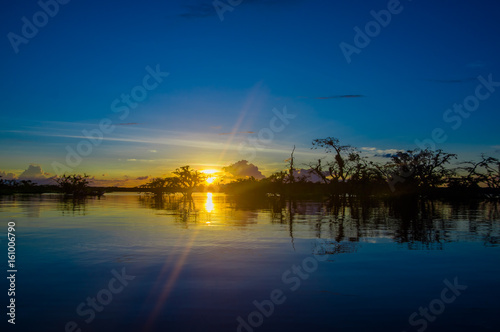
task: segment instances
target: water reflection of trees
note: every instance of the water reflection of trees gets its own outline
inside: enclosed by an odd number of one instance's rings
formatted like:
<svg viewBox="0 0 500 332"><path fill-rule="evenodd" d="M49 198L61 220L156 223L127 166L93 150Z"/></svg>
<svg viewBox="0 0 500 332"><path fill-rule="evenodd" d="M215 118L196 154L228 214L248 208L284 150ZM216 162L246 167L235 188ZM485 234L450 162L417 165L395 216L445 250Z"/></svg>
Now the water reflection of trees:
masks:
<svg viewBox="0 0 500 332"><path fill-rule="evenodd" d="M0 208L5 204L13 208L18 208L22 210L27 218L41 218L44 211L49 211L55 208L58 211L64 216L83 216L88 214L87 207L89 201L97 201L101 199L101 197L95 196L90 196L70 197L59 194L18 194L14 195L4 196L0 195Z"/></svg>
<svg viewBox="0 0 500 332"><path fill-rule="evenodd" d="M270 202L271 220L276 223L288 223L291 237L297 226L307 224L309 228L316 238L327 238L334 239L338 244L343 241L356 242L363 240L386 238L406 246L410 249L442 250L445 243L481 239L485 245L494 246L500 242L498 221L500 217L500 203L496 201L470 201L466 203L452 203L434 200L402 199L381 200L377 199L360 199L349 197L336 197L323 202L301 201L281 201L276 199Z"/></svg>
<svg viewBox="0 0 500 332"><path fill-rule="evenodd" d="M330 239L336 243L369 241L374 242L387 240L406 246L410 249L442 250L445 243L463 241L483 241L485 245L492 246L498 245L500 239L499 235L500 203L495 201L444 202L446 201L402 198L385 200L379 199L361 199L353 197L335 197L321 202L317 201L286 200L279 196L265 197L242 197L221 195L217 197L210 214L224 219L226 225L244 226L262 221L263 216L272 223L285 226L293 243L295 238L314 237L320 239ZM176 220L183 223L196 222L204 206L201 201L203 196L194 199L189 197L171 195L167 196L140 196L139 200L144 207L151 208L175 216Z"/></svg>
<svg viewBox="0 0 500 332"><path fill-rule="evenodd" d="M87 215L86 206L88 198L84 196L82 197L72 197L58 196L58 210L62 212L63 215L69 215L73 216L78 215Z"/></svg>
<svg viewBox="0 0 500 332"><path fill-rule="evenodd" d="M188 222L197 222L198 218L198 211L195 202L191 196L179 195L172 194L170 195L142 195L138 196L139 203L144 207L165 212L162 214L174 216L177 221L187 225Z"/></svg>
<svg viewBox="0 0 500 332"><path fill-rule="evenodd" d="M356 242L351 242L347 241L341 242L322 239L314 242L312 250L313 254L321 256L324 255L333 255L347 253L352 253L357 251L357 247Z"/></svg>

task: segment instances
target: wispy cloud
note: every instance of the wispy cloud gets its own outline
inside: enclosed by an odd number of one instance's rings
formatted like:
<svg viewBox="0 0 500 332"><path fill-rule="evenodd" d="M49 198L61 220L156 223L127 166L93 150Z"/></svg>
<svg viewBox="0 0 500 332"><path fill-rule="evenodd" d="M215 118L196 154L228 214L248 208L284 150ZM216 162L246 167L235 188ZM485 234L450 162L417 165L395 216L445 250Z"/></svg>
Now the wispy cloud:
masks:
<svg viewBox="0 0 500 332"><path fill-rule="evenodd" d="M252 134L256 132L250 131L241 131L239 132L235 132L223 133L219 133L219 135L227 135L242 134Z"/></svg>
<svg viewBox="0 0 500 332"><path fill-rule="evenodd" d="M185 11L178 16L189 19L204 18L214 16L217 14L212 1L200 1L199 3L191 5L184 5ZM257 5L288 5L299 2L304 0L245 0L237 6ZM236 7L236 6L232 6L228 3L227 5L232 8Z"/></svg>
<svg viewBox="0 0 500 332"><path fill-rule="evenodd" d="M107 187L111 187L115 186L120 187L127 186L127 185L131 187L137 185L137 183L130 183L128 178L120 179L96 179L95 177L91 177L93 178L89 179L92 186Z"/></svg>
<svg viewBox="0 0 500 332"><path fill-rule="evenodd" d="M194 5L186 5L184 6L186 10L178 16L188 18L202 18L212 16L214 16L216 13L215 9L212 4L203 2L205 3L201 3Z"/></svg>
<svg viewBox="0 0 500 332"><path fill-rule="evenodd" d="M132 122L130 123L119 123L116 125L123 126L137 125L140 123Z"/></svg>
<svg viewBox="0 0 500 332"><path fill-rule="evenodd" d="M207 137L187 138L177 138L178 134L172 132L162 131L163 136L161 138L143 137L137 137L133 136L129 137L103 137L102 140L112 142L119 142L160 145L207 149L218 150L222 149L221 146L221 142L207 140ZM88 139L88 137L81 135L77 135L57 134L37 131L11 130L0 130L0 132L6 132L27 135L38 137L54 137L78 139ZM194 133L185 133L184 137L195 136L197 135ZM228 148L232 150L238 150L238 146L235 145Z"/></svg>
<svg viewBox="0 0 500 332"><path fill-rule="evenodd" d="M130 158L131 159L126 159L126 161L133 162L154 162L155 160L142 159Z"/></svg>
<svg viewBox="0 0 500 332"><path fill-rule="evenodd" d="M202 134L195 132L162 130L150 128L146 129L138 127L134 133L126 133L119 135L115 132L113 137L103 136L102 141L109 142L111 147L113 143L127 143L128 150L132 144L140 144L146 146L146 151L153 146L158 149L161 146L176 147L188 149L197 149L217 151L231 151L240 154L242 150L241 145L241 139L236 139L230 142L225 142L227 135ZM59 133L43 128L37 128L40 130L0 130L0 133L10 133L24 136L39 137L67 138L71 140L61 140L59 144L67 144L72 147L80 140L87 140L87 137L77 132L73 134ZM259 151L260 154L265 154L290 153L290 147L288 142L281 142L277 140L270 145L265 147L255 146L246 146L242 151ZM307 150L301 151L295 151L297 156L312 157L316 158L317 153ZM130 163L147 162L153 162L150 160L134 158L136 156L128 156L122 160L131 159L136 159L136 162L129 161ZM123 149L123 144L117 145L117 149ZM242 139L251 132L241 135Z"/></svg>
<svg viewBox="0 0 500 332"><path fill-rule="evenodd" d="M469 78L457 79L427 79L426 81L438 83L461 83L468 82L476 80L476 78L470 77Z"/></svg>
<svg viewBox="0 0 500 332"><path fill-rule="evenodd" d="M467 67L472 68L481 68L486 67L486 64L481 61L476 61L471 63L470 63L466 65Z"/></svg>
<svg viewBox="0 0 500 332"><path fill-rule="evenodd" d="M380 149L373 147L361 147L360 150L365 153L365 155L369 156L385 158L390 158L396 154L398 152L403 151L399 149Z"/></svg>
<svg viewBox="0 0 500 332"><path fill-rule="evenodd" d="M297 98L312 99L332 99L351 98L359 98L364 97L364 95L354 94L348 94L344 95L338 95L328 96L314 97L310 97L300 96Z"/></svg>

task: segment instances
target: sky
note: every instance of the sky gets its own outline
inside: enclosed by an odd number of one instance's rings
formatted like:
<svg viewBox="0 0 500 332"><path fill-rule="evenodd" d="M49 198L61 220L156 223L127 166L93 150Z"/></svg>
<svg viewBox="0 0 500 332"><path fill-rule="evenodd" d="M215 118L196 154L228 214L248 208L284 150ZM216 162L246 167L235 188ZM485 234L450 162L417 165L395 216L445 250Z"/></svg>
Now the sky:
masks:
<svg viewBox="0 0 500 332"><path fill-rule="evenodd" d="M246 160L266 176L285 167L294 145L297 166L303 167L323 155L311 148L311 140L331 136L358 148L365 155L380 159L398 150L431 147L458 154L461 160L477 159L482 152L499 158L500 60L500 2L491 0L461 1L406 0L402 1L250 0L129 1L23 0L4 4L0 17L1 36L0 121L0 174L5 178L43 179L66 173L88 173L100 184L132 186L156 176L166 176L177 167L188 165L198 170L216 169Z"/></svg>

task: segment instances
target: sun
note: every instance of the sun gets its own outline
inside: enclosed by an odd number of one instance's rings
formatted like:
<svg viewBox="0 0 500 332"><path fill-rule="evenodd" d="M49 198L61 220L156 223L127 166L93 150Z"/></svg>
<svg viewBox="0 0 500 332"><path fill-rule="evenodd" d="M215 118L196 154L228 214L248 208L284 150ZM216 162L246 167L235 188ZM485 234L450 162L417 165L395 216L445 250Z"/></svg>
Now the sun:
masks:
<svg viewBox="0 0 500 332"><path fill-rule="evenodd" d="M207 177L205 181L209 184L212 184L217 178L218 177L214 174L221 172L219 170L213 169L208 169L206 170L202 170L201 173L203 173L207 175Z"/></svg>

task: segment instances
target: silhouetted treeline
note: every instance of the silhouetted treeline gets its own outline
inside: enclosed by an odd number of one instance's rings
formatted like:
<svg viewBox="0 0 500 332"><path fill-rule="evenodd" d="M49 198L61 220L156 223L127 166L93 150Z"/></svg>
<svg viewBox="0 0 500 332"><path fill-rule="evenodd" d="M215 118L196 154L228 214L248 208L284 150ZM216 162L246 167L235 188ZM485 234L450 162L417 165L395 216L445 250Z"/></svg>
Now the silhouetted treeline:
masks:
<svg viewBox="0 0 500 332"><path fill-rule="evenodd" d="M150 192L157 195L160 195L164 193L181 193L189 197L194 191L200 187L201 183L205 180L206 176L199 172L190 168L190 166L183 166L178 168L173 172L174 176L163 178L158 177L152 179L146 184L139 186L145 192Z"/></svg>
<svg viewBox="0 0 500 332"><path fill-rule="evenodd" d="M65 174L53 180L58 184L50 185L39 185L29 180L10 180L0 179L0 194L29 193L31 194L36 193L62 193L66 196L80 197L91 196L100 196L104 194L105 190L104 188L90 187L89 175L81 175L77 174L69 175Z"/></svg>
<svg viewBox="0 0 500 332"><path fill-rule="evenodd" d="M355 196L359 197L380 196L400 197L405 196L450 197L457 198L483 197L496 198L500 197L500 159L481 154L481 160L464 162L457 165L451 165L458 156L440 150L418 149L403 151L398 151L391 155L386 156L387 162L379 163L367 157L354 147L342 144L337 138L313 139L312 149L324 149L325 155L300 170L296 169L295 145L284 169L266 178L258 180L252 177L234 179L227 183L220 182L210 185L204 184L207 176L185 165L173 171L173 176L152 178L149 182L134 189L125 190L147 192L159 195L174 193L181 193L189 197L194 191L221 191L229 194L250 196L254 195L262 196L266 195L302 198L318 198L324 196ZM100 195L105 190L91 189L89 183L89 176L73 174L56 178L57 186L38 186L30 181L0 180L0 195L18 192L34 193L50 191L62 192L67 195L77 196ZM108 191L119 190L110 187Z"/></svg>
<svg viewBox="0 0 500 332"><path fill-rule="evenodd" d="M57 186L53 185L38 185L29 180L9 180L3 179L0 175L0 194L27 193L37 193L54 192L58 192Z"/></svg>
<svg viewBox="0 0 500 332"><path fill-rule="evenodd" d="M324 139L314 139L312 149L324 149L326 156L308 164L308 169L297 172L295 166L294 147L286 170L274 173L270 177L260 180L252 178L239 180L225 185L223 191L233 194L267 194L284 195L288 197L303 197L323 195L334 196L353 196L366 197L374 195L379 196L398 196L425 195L431 197L498 197L500 193L500 160L482 155L479 162L468 161L452 167L451 163L458 156L440 150L418 149L397 152L389 156L387 162L383 164L374 162L350 145L342 145L337 138L328 137ZM312 181L313 176L317 181Z"/></svg>

